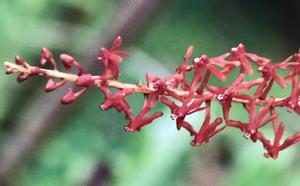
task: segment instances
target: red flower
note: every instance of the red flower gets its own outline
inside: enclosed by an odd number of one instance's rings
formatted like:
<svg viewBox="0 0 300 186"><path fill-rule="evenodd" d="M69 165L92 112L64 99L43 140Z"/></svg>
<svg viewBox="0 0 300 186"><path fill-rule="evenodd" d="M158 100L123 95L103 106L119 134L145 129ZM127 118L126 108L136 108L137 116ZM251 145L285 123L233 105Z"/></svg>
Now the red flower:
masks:
<svg viewBox="0 0 300 186"><path fill-rule="evenodd" d="M256 117L256 106L254 101L251 101L247 106L249 114L249 124L244 128L245 136L252 135L256 133L259 128L263 127L266 123L264 123L264 120L267 116L273 104L274 100L274 98L272 98L272 99L268 101L267 105L263 106L258 112L259 113ZM269 121L268 119L267 121Z"/></svg>
<svg viewBox="0 0 300 186"><path fill-rule="evenodd" d="M54 69L57 69L57 65L52 53L46 48L42 48L41 51L41 59L40 61L41 65L44 65L49 61L52 65Z"/></svg>
<svg viewBox="0 0 300 186"><path fill-rule="evenodd" d="M155 119L162 116L164 114L161 112L156 112L153 114L149 116L146 116L147 113L151 110L155 103L156 102L151 99L157 99L148 95L144 95L144 103L142 108L138 115L130 120L129 119L129 123L126 127L125 124L123 127L125 131L129 132L140 131L142 127L149 124Z"/></svg>
<svg viewBox="0 0 300 186"><path fill-rule="evenodd" d="M114 40L113 45L110 49L102 48L101 49L101 56L97 58L102 61L104 65L104 69L103 76L107 78L109 78L118 79L120 71L119 66L119 65L123 60L122 56L128 56L130 55L126 52L121 50L117 50L117 48L119 48L122 43L122 38L119 36Z"/></svg>
<svg viewBox="0 0 300 186"><path fill-rule="evenodd" d="M56 82L51 79L49 79L44 89L46 92L50 92L53 91L62 86L66 84L64 83L67 83L67 81L64 81Z"/></svg>
<svg viewBox="0 0 300 186"><path fill-rule="evenodd" d="M168 106L170 108L171 112L171 118L176 120L177 128L179 131L182 127L189 131L191 135L196 135L197 133L192 126L192 125L185 121L184 121L186 116L202 110L206 108L207 107L200 107L202 103L212 98L212 95L208 95L195 99L194 97L195 91L192 90L194 89L190 89L189 95L185 98L180 99L183 105L179 106L172 101L168 99L168 98L164 96L161 98L161 102Z"/></svg>
<svg viewBox="0 0 300 186"><path fill-rule="evenodd" d="M211 117L210 110L210 101L206 101L206 113L204 121L199 131L195 134L195 138L192 142L191 144L194 146L198 146L205 142L207 143L211 137L223 130L226 126L224 126L218 129L216 128L222 123L222 119L220 118L216 118L211 124L210 121Z"/></svg>
<svg viewBox="0 0 300 186"><path fill-rule="evenodd" d="M269 93L273 85L274 80L275 81L284 89L286 85L285 81L281 79L279 75L277 75L276 70L276 69L280 67L281 64L270 65L268 64L263 64L259 66L258 71L262 72L262 78L265 80L260 84L259 84L255 94L257 96L262 100L266 98L268 93Z"/></svg>
<svg viewBox="0 0 300 186"><path fill-rule="evenodd" d="M145 111L142 110L136 118L131 121L130 122L128 126L124 125L123 127L126 132L129 132L140 131L142 127L149 124L153 122L154 119L158 119L157 118L162 116L163 114L163 112L155 112L154 114L145 117Z"/></svg>
<svg viewBox="0 0 300 186"><path fill-rule="evenodd" d="M278 65L282 68L292 67L290 68L292 68L288 74L287 74L285 78L284 78L286 82L289 82L293 80L296 76L300 74L300 50L299 48L299 52L291 56L283 62Z"/></svg>
<svg viewBox="0 0 300 186"><path fill-rule="evenodd" d="M243 44L239 44L238 47L230 49L233 56L232 55L232 60L236 61L240 61L242 68L244 68L248 75L249 73L249 75L253 74L253 70L251 65L249 61L247 60L249 59L256 63L260 65L264 65L270 62L270 60L266 58L261 57L251 53L246 52L245 48Z"/></svg>
<svg viewBox="0 0 300 186"><path fill-rule="evenodd" d="M99 91L100 89L103 93L105 97L105 99L104 103L101 104L100 107L102 110L106 110L114 107L119 112L123 111L124 112L126 117L128 120L132 120L132 114L130 106L126 100L125 98L130 95L134 92L132 89L123 89L117 92L111 93L106 87L102 85L98 85Z"/></svg>
<svg viewBox="0 0 300 186"><path fill-rule="evenodd" d="M141 110L137 116L134 119L130 120L128 125L123 127L125 131L129 132L140 131L142 127L149 124L155 119L162 116L164 114L161 112L156 112L150 116L146 116L147 114L153 107L158 101L161 94L162 95L164 91L165 93L166 88L165 81L157 77L151 76L151 75L147 73L146 76L147 83L148 87L155 89L155 91L151 92L153 93L148 95L144 95L144 101L143 106Z"/></svg>
<svg viewBox="0 0 300 186"><path fill-rule="evenodd" d="M25 60L19 56L16 56L15 61L16 64L19 65L23 66L25 69L29 69L29 66ZM31 76L31 74L25 73L20 73L18 76L17 81L20 82L25 81L27 79ZM14 70L9 68L6 70L6 74L10 74L14 72Z"/></svg>
<svg viewBox="0 0 300 186"><path fill-rule="evenodd" d="M228 125L239 129L244 132L244 136L247 138L251 137L252 141L256 141L256 136L258 132L258 129L263 127L272 121L273 121L278 117L275 113L271 115L272 116L266 119L267 116L269 111L273 109L272 108L274 102L274 98L273 98L268 101L267 105L263 106L259 111L257 116L256 112L256 108L255 99L251 100L245 107L249 114L249 121L248 123L244 123L239 121L231 120L226 120L227 124Z"/></svg>
<svg viewBox="0 0 300 186"><path fill-rule="evenodd" d="M202 55L199 59L199 57L194 59L194 63L193 64L195 69L195 73L197 76L201 76L203 74L204 70L207 70L207 73L211 73L219 79L224 82L226 80L226 76L212 64L211 60L206 55ZM202 80L199 78L198 77L197 80L195 80L197 83L198 79Z"/></svg>
<svg viewBox="0 0 300 186"><path fill-rule="evenodd" d="M280 145L279 149L282 150L283 150L294 144L299 142L300 140L300 132L296 132L296 133L285 139L285 140L282 145Z"/></svg>
<svg viewBox="0 0 300 186"><path fill-rule="evenodd" d="M87 88L82 89L79 91L75 93L73 91L71 88L69 88L65 95L62 97L61 102L63 104L69 104L73 102L87 91Z"/></svg>
<svg viewBox="0 0 300 186"><path fill-rule="evenodd" d="M78 74L79 76L83 74L84 72L84 70L80 63L75 60L72 56L65 54L61 54L60 56L60 60L63 62L65 69L67 72L71 71L72 66L76 66L74 67L78 68Z"/></svg>
<svg viewBox="0 0 300 186"><path fill-rule="evenodd" d="M263 145L263 146L267 152L265 153L264 154L264 155L266 158L271 157L274 159L277 159L278 157L279 151L283 149L280 148L280 141L283 135L284 129L284 124L282 123L274 130L275 135L273 144L268 140L266 138L261 132L258 132L256 136L257 139L260 140Z"/></svg>
<svg viewBox="0 0 300 186"><path fill-rule="evenodd" d="M186 79L186 72L190 71L192 68L192 66L190 65L188 65L190 59L192 55L193 50L193 46L189 46L187 49L186 53L184 56L184 63L179 66L179 68L177 68L175 74L167 78L166 79L167 85L172 87L173 88L177 88L181 83L181 88L184 90L188 90L190 86Z"/></svg>

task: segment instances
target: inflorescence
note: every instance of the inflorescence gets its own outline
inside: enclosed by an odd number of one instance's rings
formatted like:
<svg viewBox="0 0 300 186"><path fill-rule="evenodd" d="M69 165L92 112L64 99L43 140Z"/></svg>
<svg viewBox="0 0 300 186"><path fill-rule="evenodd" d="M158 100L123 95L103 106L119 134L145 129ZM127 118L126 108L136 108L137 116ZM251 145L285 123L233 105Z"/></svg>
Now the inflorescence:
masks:
<svg viewBox="0 0 300 186"><path fill-rule="evenodd" d="M130 56L127 52L117 49L123 44L120 36L115 39L110 49L102 48L101 53L97 60L102 61L104 68L102 75L94 75L86 73L80 63L70 55L60 54L60 59L65 70L61 71L52 53L46 48L41 49L41 66L50 63L54 69L46 69L29 65L21 56L16 56L15 63L5 62L6 74L18 74L17 80L21 82L34 75L49 77L45 87L46 92L53 91L71 82L81 90L74 92L73 88L69 88L61 100L62 104L70 104L86 92L92 86L96 86L104 95L104 102L99 106L103 111L112 108L125 114L128 124L123 126L124 130L128 132L140 131L145 125L149 125L154 120L162 116L162 112L149 113L159 101L169 107L171 111L171 118L176 121L178 131L182 128L188 131L194 138L191 144L197 147L204 142L208 142L210 138L227 128L232 127L240 129L246 138L250 138L253 142L260 141L266 151L264 156L276 159L280 151L300 141L300 132L297 132L283 140L285 124L278 121L277 107L286 107L289 112L300 114L300 81L299 77L300 71L300 51L281 62L272 65L269 59L247 52L243 44L240 44L229 52L216 57L209 57L205 55L193 59L190 63L193 50L193 46L188 47L183 62L177 69L175 73L165 78L161 78L146 74L147 84L129 84L118 81L120 70L119 66L123 61L123 56ZM135 93L142 93L144 97L143 106L137 116L133 116L130 105L125 98ZM233 103L242 104L249 116L248 122L242 122L231 118L230 113ZM283 89L290 83L292 88L288 97L284 98L277 98L269 95L275 82ZM186 116L203 111L205 116L199 130L186 120ZM208 82L213 76L224 83L236 68L239 72L236 78L225 87L212 85ZM224 116L211 119L211 105L212 101L219 102ZM271 141L262 133L261 128L272 124L275 138ZM245 81L246 77L252 75L254 64L261 76L251 81ZM280 69L286 72L285 77L281 77L276 71ZM192 81L188 80L186 73L193 74ZM72 74L71 72L72 68L77 68L78 74ZM255 89L252 94L248 93L250 89Z"/></svg>

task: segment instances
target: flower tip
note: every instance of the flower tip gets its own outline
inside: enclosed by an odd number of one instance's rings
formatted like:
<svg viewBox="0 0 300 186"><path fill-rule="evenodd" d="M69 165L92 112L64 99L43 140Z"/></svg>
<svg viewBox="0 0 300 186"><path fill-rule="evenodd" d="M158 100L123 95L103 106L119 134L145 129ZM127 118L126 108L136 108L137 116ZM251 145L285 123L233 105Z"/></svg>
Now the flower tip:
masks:
<svg viewBox="0 0 300 186"><path fill-rule="evenodd" d="M196 59L195 57L193 61L196 63L199 63L201 61L200 57L196 57Z"/></svg>
<svg viewBox="0 0 300 186"><path fill-rule="evenodd" d="M115 49L121 46L122 42L122 37L121 36L117 36L113 43L112 48Z"/></svg>
<svg viewBox="0 0 300 186"><path fill-rule="evenodd" d="M76 97L73 92L71 88L69 88L65 95L62 97L61 102L62 104L67 105L65 104L69 104L73 102L75 102L73 101L77 98Z"/></svg>
<svg viewBox="0 0 300 186"><path fill-rule="evenodd" d="M51 52L46 48L43 47L41 50L42 56L42 58L44 58L48 59L52 57L53 56Z"/></svg>
<svg viewBox="0 0 300 186"><path fill-rule="evenodd" d="M124 131L128 132L133 133L135 130L128 125L129 126L123 125L123 127Z"/></svg>
<svg viewBox="0 0 300 186"><path fill-rule="evenodd" d="M14 69L12 68L7 68L5 72L7 75L12 74L14 71Z"/></svg>
<svg viewBox="0 0 300 186"><path fill-rule="evenodd" d="M226 82L226 78L227 79L225 75L221 74L220 76L217 77L223 82Z"/></svg>
<svg viewBox="0 0 300 186"><path fill-rule="evenodd" d="M235 51L236 53L238 49L236 47L232 47L234 48L231 48L231 52L235 53Z"/></svg>
<svg viewBox="0 0 300 186"><path fill-rule="evenodd" d="M101 49L100 47L100 52L104 53L105 51L106 53L107 49L103 47Z"/></svg>
<svg viewBox="0 0 300 186"><path fill-rule="evenodd" d="M198 140L193 140L191 143L191 144L193 147L197 147L201 145L203 143L196 141Z"/></svg>
<svg viewBox="0 0 300 186"><path fill-rule="evenodd" d="M248 75L252 75L253 74L253 70L251 66L249 67L244 67Z"/></svg>
<svg viewBox="0 0 300 186"><path fill-rule="evenodd" d="M22 73L18 76L17 80L18 82L22 82L28 79L29 75L24 73Z"/></svg>
<svg viewBox="0 0 300 186"><path fill-rule="evenodd" d="M150 81L151 83L153 79L154 79L152 75L151 74L147 72L146 75L146 80L149 85Z"/></svg>
<svg viewBox="0 0 300 186"><path fill-rule="evenodd" d="M159 117L163 116L164 113L162 112L157 112L155 113L156 117L155 115L156 118Z"/></svg>
<svg viewBox="0 0 300 186"><path fill-rule="evenodd" d="M245 48L244 44L240 43L239 42L238 48Z"/></svg>
<svg viewBox="0 0 300 186"><path fill-rule="evenodd" d="M262 155L266 158L269 158L270 157L269 153L265 153Z"/></svg>
<svg viewBox="0 0 300 186"><path fill-rule="evenodd" d="M215 123L218 123L219 124L223 122L222 118L218 117L215 121Z"/></svg>
<svg viewBox="0 0 300 186"><path fill-rule="evenodd" d="M203 55L200 57L200 61L201 61L206 64L209 62L209 57L207 55Z"/></svg>
<svg viewBox="0 0 300 186"><path fill-rule="evenodd" d="M112 100L108 99L106 100L99 106L101 110L107 110L111 108L111 107L115 107L117 110L117 106Z"/></svg>
<svg viewBox="0 0 300 186"><path fill-rule="evenodd" d="M18 65L23 65L24 61L25 60L21 57L17 55L15 58L15 63Z"/></svg>
<svg viewBox="0 0 300 186"><path fill-rule="evenodd" d="M263 66L259 66L257 69L258 72L263 72L264 68Z"/></svg>
<svg viewBox="0 0 300 186"><path fill-rule="evenodd" d="M71 66L73 64L74 60L75 59L71 56L67 54L61 54L60 56L60 60L65 64L69 66Z"/></svg>
<svg viewBox="0 0 300 186"><path fill-rule="evenodd" d="M192 53L193 53L194 47L193 45L190 45L187 49L185 56L186 57L188 58L191 57Z"/></svg>
<svg viewBox="0 0 300 186"><path fill-rule="evenodd" d="M55 86L55 82L51 79L49 79L46 85L44 90L47 92L49 92L54 90L58 87Z"/></svg>
<svg viewBox="0 0 300 186"><path fill-rule="evenodd" d="M157 84L158 78L154 76L153 77L150 73L146 73L146 79L148 87L152 88L156 88L155 87Z"/></svg>
<svg viewBox="0 0 300 186"><path fill-rule="evenodd" d="M101 110L106 110L107 109L104 104L102 104L99 106Z"/></svg>
<svg viewBox="0 0 300 186"><path fill-rule="evenodd" d="M47 59L43 58L41 58L40 63L41 65L45 65L47 61Z"/></svg>

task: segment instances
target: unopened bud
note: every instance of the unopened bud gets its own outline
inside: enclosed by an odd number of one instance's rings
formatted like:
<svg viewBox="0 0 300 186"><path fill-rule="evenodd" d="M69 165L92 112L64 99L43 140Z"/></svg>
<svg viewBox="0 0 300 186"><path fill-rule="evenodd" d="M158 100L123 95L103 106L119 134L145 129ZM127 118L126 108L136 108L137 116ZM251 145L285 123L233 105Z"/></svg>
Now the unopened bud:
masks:
<svg viewBox="0 0 300 186"><path fill-rule="evenodd" d="M71 56L66 54L61 54L60 56L60 60L66 65L71 66L73 64L74 60L75 59Z"/></svg>
<svg viewBox="0 0 300 186"><path fill-rule="evenodd" d="M90 74L83 74L77 78L76 82L75 82L77 86L91 86L94 82L92 78L92 75Z"/></svg>
<svg viewBox="0 0 300 186"><path fill-rule="evenodd" d="M76 97L71 88L69 88L65 95L62 97L61 102L63 104L69 104L73 102L76 98Z"/></svg>

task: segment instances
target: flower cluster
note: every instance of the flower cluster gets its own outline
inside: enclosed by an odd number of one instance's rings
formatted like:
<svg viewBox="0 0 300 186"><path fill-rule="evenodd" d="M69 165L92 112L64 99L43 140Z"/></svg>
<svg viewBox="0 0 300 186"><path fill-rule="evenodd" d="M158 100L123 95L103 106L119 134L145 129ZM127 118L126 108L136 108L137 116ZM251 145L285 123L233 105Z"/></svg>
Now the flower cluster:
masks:
<svg viewBox="0 0 300 186"><path fill-rule="evenodd" d="M215 57L210 57L203 55L192 59L193 46L188 47L183 62L178 68L175 73L165 78L161 78L146 74L146 84L141 83L137 85L118 82L120 71L119 65L123 62L123 56L130 56L127 52L117 49L123 44L120 36L115 39L110 49L102 48L97 59L103 63L105 69L101 75L93 75L86 73L78 61L71 56L64 54L59 55L64 71L60 71L58 64L49 50L44 47L41 52L41 66L50 63L54 69L44 69L40 67L30 66L25 60L17 56L14 63L5 62L6 74L17 73L19 83L34 75L45 76L49 78L45 88L46 93L55 90L69 82L73 82L76 92L70 87L60 101L64 104L72 103L82 95L92 86L96 86L104 95L104 102L99 106L103 110L114 108L119 112L123 112L129 123L122 127L128 132L140 131L143 127L152 123L152 121L162 116L163 112L150 113L158 102L165 104L171 110L171 118L175 121L178 130L183 129L187 130L193 138L191 145L198 146L207 142L214 136L227 128L236 128L242 131L246 138L250 138L253 142L260 141L266 151L265 157L277 158L280 151L300 141L300 131L283 139L284 130L286 126L283 122L279 122L277 107L286 107L288 111L300 114L300 51L281 62L273 64L269 59L247 52L243 44L239 44L236 48L232 48L228 53ZM126 98L134 93L142 93L144 97L144 102L140 111L135 117L132 113L131 107ZM242 104L249 116L247 121L239 121L232 118L231 113L233 103ZM283 89L290 84L291 88L290 95L285 98L277 98L269 94L275 82ZM189 115L200 112L204 112L204 118L198 127L186 120ZM224 114L216 118L212 118L211 111L211 104L214 101L218 102ZM267 126L272 126L274 134L274 140L267 139L261 129ZM260 77L246 82L246 78L254 73L254 67L259 72ZM222 82L226 82L227 86L217 86L210 83L212 78L216 78ZM234 70L239 72L232 82L227 81ZM73 67L79 70L77 74L70 73ZM278 69L286 72L283 77L278 74ZM187 79L187 73L192 73L192 79Z"/></svg>

